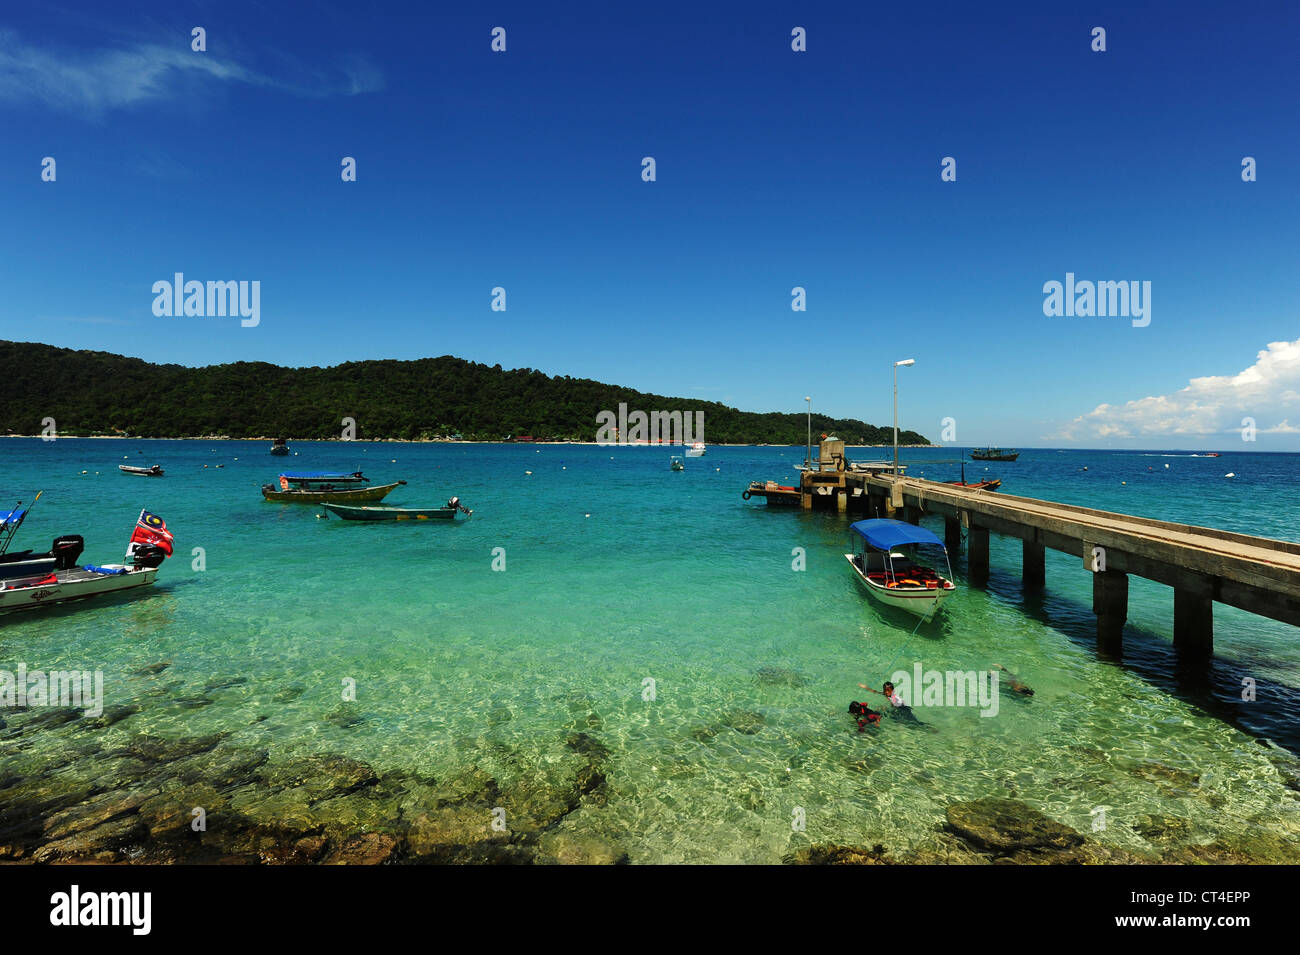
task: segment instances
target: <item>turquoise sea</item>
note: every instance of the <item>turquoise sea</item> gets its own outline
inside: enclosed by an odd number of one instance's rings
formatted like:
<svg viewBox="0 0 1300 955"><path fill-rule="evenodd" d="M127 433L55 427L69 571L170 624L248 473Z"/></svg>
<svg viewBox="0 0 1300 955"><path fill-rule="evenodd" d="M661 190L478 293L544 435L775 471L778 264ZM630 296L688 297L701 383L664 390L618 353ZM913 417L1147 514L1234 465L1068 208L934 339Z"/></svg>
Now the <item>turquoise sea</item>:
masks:
<svg viewBox="0 0 1300 955"><path fill-rule="evenodd" d="M667 449L582 446L292 442L295 457L275 459L257 442L0 439L0 503L43 495L13 546L45 550L57 534L82 533L87 563L119 562L141 507L164 518L177 543L154 588L133 599L0 618L0 669L103 669L108 706L149 699L128 730L177 737L223 731L282 760L326 751L441 778L477 765L509 786L512 774L555 763L575 729L597 738L609 751L606 799L567 815L564 827L619 845L633 862L773 862L807 842L884 846L900 854L934 847L948 804L988 796L1015 797L1106 845L1152 855L1180 844L1266 845L1300 840L1296 785L1300 775L1300 645L1295 628L1216 606L1216 658L1209 671L1180 667L1171 652L1172 592L1134 578L1123 661L1098 659L1089 575L1078 560L1048 551L1046 594L1026 597L1019 586L1019 542L994 536L988 589L966 588L963 560L953 559L961 589L934 623L920 625L866 600L846 567L847 521L740 499L751 479L793 483L803 447L714 448L672 474ZM1300 455L1229 453L1215 459L1172 453L1027 450L1015 464L966 464L967 479L996 474L1007 492L1300 541ZM1002 693L995 718L969 708L924 709L925 729L891 719L861 734L845 708L892 672L919 663L928 670L984 670L1001 663L1036 690L1032 699ZM366 524L318 519L319 506L267 504L258 490L281 470L360 469L376 483L408 480L386 503L434 506L456 493L475 515L463 524ZM120 463L163 465L165 479L125 477ZM913 474L950 480L957 466L915 464ZM907 449L907 461L957 457L946 449ZM1151 819L1180 819L1176 837L1155 833ZM1257 681L1257 700L1240 699L1245 677ZM343 681L356 680L357 701L342 701ZM1097 808L1105 808L1106 829L1092 831ZM801 809L807 832L791 827ZM204 693L211 705L184 705Z"/></svg>

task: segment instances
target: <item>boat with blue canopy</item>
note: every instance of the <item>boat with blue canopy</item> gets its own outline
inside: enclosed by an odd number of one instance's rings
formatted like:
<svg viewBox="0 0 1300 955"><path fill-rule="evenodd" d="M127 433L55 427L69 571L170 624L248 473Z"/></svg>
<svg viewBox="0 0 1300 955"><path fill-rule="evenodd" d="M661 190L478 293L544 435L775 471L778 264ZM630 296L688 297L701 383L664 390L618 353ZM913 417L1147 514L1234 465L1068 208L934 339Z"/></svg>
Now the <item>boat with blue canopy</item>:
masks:
<svg viewBox="0 0 1300 955"><path fill-rule="evenodd" d="M12 510L0 511L0 580L17 578L49 573L55 569L55 559L52 553L36 553L31 550L27 550L9 553L8 548L31 508L40 497L40 493L29 507L23 508L20 501Z"/></svg>
<svg viewBox="0 0 1300 955"><path fill-rule="evenodd" d="M928 619L956 589L946 548L935 534L919 526L893 519L871 519L854 523L851 527L856 543L855 552L844 555L859 581L873 597L885 604ZM922 548L941 551L947 572L946 577L917 560L917 553Z"/></svg>

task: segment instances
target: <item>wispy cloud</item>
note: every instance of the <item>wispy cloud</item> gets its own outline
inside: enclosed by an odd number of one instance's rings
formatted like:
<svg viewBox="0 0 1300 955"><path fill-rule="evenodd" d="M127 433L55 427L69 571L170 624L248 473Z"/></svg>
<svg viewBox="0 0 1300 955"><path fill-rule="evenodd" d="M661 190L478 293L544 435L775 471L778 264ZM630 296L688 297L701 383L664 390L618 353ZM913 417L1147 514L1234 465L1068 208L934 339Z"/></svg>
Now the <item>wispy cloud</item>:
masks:
<svg viewBox="0 0 1300 955"><path fill-rule="evenodd" d="M1258 353L1256 363L1235 375L1192 378L1187 387L1168 395L1146 397L1118 405L1102 404L1089 413L1076 418L1051 437L1072 441L1095 439L1119 439L1152 436L1203 436L1239 432L1244 418L1254 419L1259 434L1294 434L1300 429L1290 424L1286 415L1300 412L1300 340L1271 343Z"/></svg>
<svg viewBox="0 0 1300 955"><path fill-rule="evenodd" d="M333 72L300 68L273 75L209 53L193 52L187 44L137 43L123 48L80 51L46 49L23 42L14 33L0 32L0 102L18 105L40 105L82 113L98 114L176 98L191 91L201 83L240 84L271 88L303 96L356 95L384 88L383 74L364 57L355 54L343 58Z"/></svg>

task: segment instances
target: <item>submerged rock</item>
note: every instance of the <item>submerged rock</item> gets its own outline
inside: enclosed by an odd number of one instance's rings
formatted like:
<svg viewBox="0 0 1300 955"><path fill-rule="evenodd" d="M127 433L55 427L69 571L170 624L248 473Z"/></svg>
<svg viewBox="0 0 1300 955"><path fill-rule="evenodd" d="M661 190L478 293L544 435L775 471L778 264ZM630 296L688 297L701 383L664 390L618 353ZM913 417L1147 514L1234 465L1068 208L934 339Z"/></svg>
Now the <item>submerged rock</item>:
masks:
<svg viewBox="0 0 1300 955"><path fill-rule="evenodd" d="M329 851L320 862L326 865L376 865L392 861L398 852L400 841L395 837L380 833L361 833L350 837Z"/></svg>
<svg viewBox="0 0 1300 955"><path fill-rule="evenodd" d="M349 793L378 782L378 776L368 764L348 757L332 754L324 754L299 758L286 763L274 764L263 771L262 775L272 787L301 788L311 802Z"/></svg>
<svg viewBox="0 0 1300 955"><path fill-rule="evenodd" d="M893 864L883 845L878 844L868 849L864 847L817 843L795 850L785 855L782 861L789 865L880 865Z"/></svg>
<svg viewBox="0 0 1300 955"><path fill-rule="evenodd" d="M1184 818L1161 814L1142 814L1138 818L1133 827L1136 832L1150 842L1163 843L1186 837L1191 831L1191 823Z"/></svg>
<svg viewBox="0 0 1300 955"><path fill-rule="evenodd" d="M765 685L791 687L801 687L807 685L809 681L795 670L781 667L762 667L755 671L755 677L758 683Z"/></svg>
<svg viewBox="0 0 1300 955"><path fill-rule="evenodd" d="M537 863L542 864L581 865L610 865L629 864L629 855L619 847L598 837L578 834L566 831L552 831L542 835L538 843Z"/></svg>
<svg viewBox="0 0 1300 955"><path fill-rule="evenodd" d="M951 805L946 809L947 825L952 832L980 850L1000 856L1026 851L1051 852L1076 848L1084 843L1084 837L1072 828L1050 819L1037 810L1019 801L991 797Z"/></svg>
<svg viewBox="0 0 1300 955"><path fill-rule="evenodd" d="M728 726L737 732L747 735L757 734L766 721L765 716L758 711L739 710L729 713L722 721L723 725Z"/></svg>

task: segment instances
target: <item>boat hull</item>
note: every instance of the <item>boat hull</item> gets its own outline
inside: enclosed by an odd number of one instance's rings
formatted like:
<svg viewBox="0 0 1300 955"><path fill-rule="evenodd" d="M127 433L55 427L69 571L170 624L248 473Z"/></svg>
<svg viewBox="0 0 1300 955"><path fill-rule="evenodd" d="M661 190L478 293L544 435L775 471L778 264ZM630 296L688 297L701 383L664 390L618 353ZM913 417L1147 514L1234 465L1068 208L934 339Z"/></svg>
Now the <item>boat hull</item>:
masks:
<svg viewBox="0 0 1300 955"><path fill-rule="evenodd" d="M341 505L333 502L322 505L330 512L346 520L375 522L376 521L453 521L463 514L458 508L427 508L423 509L386 507L372 507Z"/></svg>
<svg viewBox="0 0 1300 955"><path fill-rule="evenodd" d="M278 490L270 486L264 486L262 492L265 499L274 502L323 504L330 503L342 503L347 504L373 502L381 500L404 482L360 488L319 491L299 489Z"/></svg>
<svg viewBox="0 0 1300 955"><path fill-rule="evenodd" d="M31 610L99 597L149 586L154 583L159 568L127 568L127 574L103 575L78 567L55 573L56 581L42 583L40 577L6 581L4 589L0 589L0 614Z"/></svg>
<svg viewBox="0 0 1300 955"><path fill-rule="evenodd" d="M43 576L55 570L56 562L53 556L45 554L24 553L8 555L9 559L0 560L0 581L39 576Z"/></svg>
<svg viewBox="0 0 1300 955"><path fill-rule="evenodd" d="M853 554L844 554L859 582L873 598L885 605L899 609L923 618L928 618L940 609L942 605L955 591L954 587L921 588L901 587L889 588L872 580L862 571Z"/></svg>
<svg viewBox="0 0 1300 955"><path fill-rule="evenodd" d="M141 468L130 466L119 465L119 470L123 473L135 476L150 477L162 477L165 473L163 469Z"/></svg>

